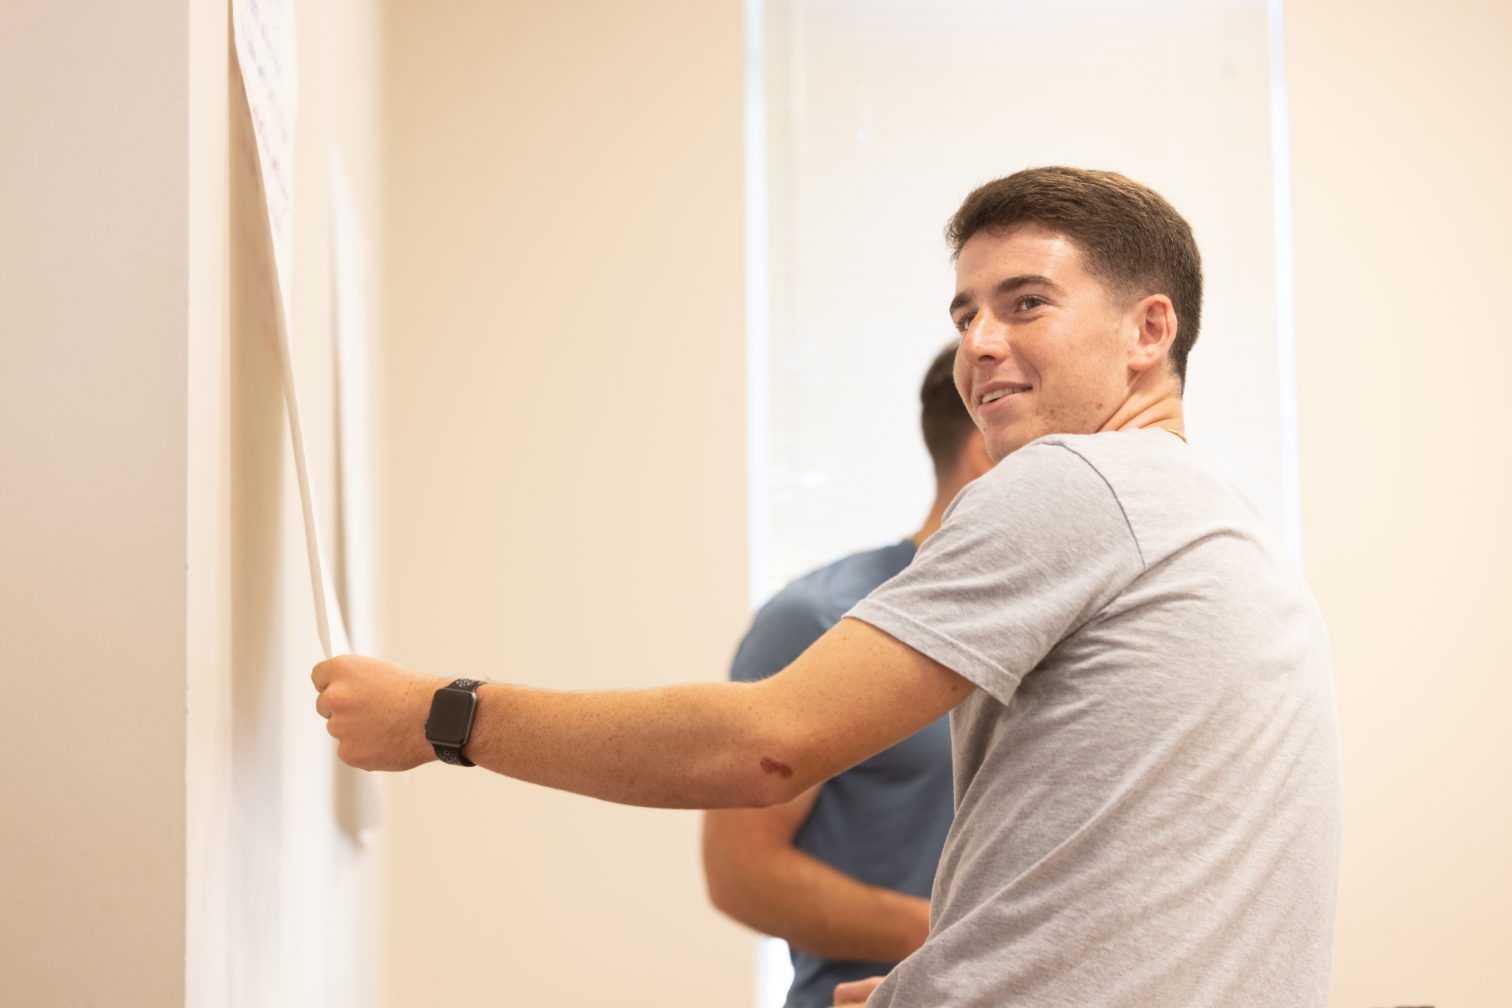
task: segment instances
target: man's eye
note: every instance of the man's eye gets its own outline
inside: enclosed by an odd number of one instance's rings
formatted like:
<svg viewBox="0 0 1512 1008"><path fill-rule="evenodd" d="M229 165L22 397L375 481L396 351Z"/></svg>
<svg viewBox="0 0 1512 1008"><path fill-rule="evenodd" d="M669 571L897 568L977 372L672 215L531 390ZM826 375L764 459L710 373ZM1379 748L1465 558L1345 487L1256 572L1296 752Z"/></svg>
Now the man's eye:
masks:
<svg viewBox="0 0 1512 1008"><path fill-rule="evenodd" d="M975 317L975 313L971 313L960 316L956 321L955 326L958 332L963 333L968 329Z"/></svg>
<svg viewBox="0 0 1512 1008"><path fill-rule="evenodd" d="M1026 311L1035 309L1046 304L1045 300L1037 296L1029 295L1019 299L1018 304L1019 309Z"/></svg>

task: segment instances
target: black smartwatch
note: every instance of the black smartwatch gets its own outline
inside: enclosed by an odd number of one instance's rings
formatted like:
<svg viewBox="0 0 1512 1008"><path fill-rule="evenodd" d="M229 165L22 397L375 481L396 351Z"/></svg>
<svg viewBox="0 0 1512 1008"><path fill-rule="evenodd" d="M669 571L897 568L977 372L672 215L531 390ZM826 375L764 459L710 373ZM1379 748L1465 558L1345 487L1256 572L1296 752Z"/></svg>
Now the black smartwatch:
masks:
<svg viewBox="0 0 1512 1008"><path fill-rule="evenodd" d="M470 679L458 679L434 693L429 716L425 724L425 737L432 745L439 759L448 764L470 767L476 765L460 752L469 740L477 705L477 689L483 682Z"/></svg>

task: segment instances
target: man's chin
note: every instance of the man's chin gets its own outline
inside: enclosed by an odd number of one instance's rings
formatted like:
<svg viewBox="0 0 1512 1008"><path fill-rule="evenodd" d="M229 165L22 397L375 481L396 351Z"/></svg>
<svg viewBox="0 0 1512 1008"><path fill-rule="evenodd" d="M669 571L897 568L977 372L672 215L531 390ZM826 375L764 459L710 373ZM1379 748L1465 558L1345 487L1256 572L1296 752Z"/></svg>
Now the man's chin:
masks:
<svg viewBox="0 0 1512 1008"><path fill-rule="evenodd" d="M995 464L1002 460L1039 437L1040 433L1018 432L1011 432L999 432L997 437L989 438L984 441L984 446L989 459Z"/></svg>

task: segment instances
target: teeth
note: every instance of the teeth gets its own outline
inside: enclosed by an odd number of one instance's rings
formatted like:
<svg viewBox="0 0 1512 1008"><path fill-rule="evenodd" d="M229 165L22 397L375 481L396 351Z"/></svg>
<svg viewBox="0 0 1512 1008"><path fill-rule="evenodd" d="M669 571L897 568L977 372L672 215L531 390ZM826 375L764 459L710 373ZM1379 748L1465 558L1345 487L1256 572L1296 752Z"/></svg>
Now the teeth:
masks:
<svg viewBox="0 0 1512 1008"><path fill-rule="evenodd" d="M986 395L982 400L983 404L989 403L1024 390L1013 388L1006 388L997 390Z"/></svg>

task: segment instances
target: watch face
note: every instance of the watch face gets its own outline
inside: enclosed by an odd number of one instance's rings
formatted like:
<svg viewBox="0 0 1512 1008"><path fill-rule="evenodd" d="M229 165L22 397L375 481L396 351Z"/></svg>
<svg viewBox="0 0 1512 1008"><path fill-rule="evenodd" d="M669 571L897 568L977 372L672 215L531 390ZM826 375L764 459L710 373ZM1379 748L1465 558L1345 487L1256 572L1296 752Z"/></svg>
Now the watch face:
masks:
<svg viewBox="0 0 1512 1008"><path fill-rule="evenodd" d="M446 746L457 747L467 741L476 705L476 697L472 692L458 689L442 688L434 694L430 715L426 725L426 737L429 742Z"/></svg>

